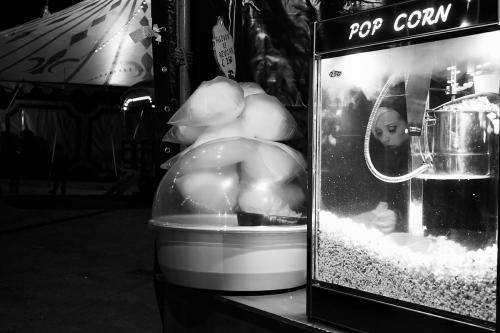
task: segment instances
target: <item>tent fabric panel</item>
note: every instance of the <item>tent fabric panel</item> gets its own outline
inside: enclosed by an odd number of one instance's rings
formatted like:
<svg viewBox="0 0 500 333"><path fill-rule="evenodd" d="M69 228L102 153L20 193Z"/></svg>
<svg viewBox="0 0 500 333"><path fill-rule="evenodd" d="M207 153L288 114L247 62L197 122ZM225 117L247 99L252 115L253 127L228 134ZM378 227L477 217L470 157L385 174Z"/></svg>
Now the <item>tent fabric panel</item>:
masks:
<svg viewBox="0 0 500 333"><path fill-rule="evenodd" d="M152 79L152 43L150 35L151 27L151 7L148 0L86 0L67 9L17 27L0 32L0 81L57 82L100 85L130 86L138 82Z"/></svg>

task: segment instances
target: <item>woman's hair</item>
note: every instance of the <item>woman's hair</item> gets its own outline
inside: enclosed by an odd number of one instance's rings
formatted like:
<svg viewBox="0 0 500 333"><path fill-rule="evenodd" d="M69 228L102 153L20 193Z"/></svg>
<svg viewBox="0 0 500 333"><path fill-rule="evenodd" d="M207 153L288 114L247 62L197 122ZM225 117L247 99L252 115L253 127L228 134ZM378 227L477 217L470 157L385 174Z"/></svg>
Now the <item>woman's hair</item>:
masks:
<svg viewBox="0 0 500 333"><path fill-rule="evenodd" d="M405 87L405 83L402 81L397 83L389 89L389 91L385 98L382 101L379 109L382 107L386 107L392 109L400 114L400 115L405 122L407 122L406 101L405 92L406 94Z"/></svg>

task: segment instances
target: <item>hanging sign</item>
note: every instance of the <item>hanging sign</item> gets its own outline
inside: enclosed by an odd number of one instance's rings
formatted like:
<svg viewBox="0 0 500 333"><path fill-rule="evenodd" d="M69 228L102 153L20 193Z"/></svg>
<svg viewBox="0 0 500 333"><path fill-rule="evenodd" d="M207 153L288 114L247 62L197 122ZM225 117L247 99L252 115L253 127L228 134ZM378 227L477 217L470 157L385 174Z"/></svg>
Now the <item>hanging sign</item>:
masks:
<svg viewBox="0 0 500 333"><path fill-rule="evenodd" d="M215 58L218 65L220 69L225 75L227 77L231 79L235 79L236 69L236 65L233 39L231 35L224 25L222 17L218 17L216 25L212 28L213 36L213 49Z"/></svg>

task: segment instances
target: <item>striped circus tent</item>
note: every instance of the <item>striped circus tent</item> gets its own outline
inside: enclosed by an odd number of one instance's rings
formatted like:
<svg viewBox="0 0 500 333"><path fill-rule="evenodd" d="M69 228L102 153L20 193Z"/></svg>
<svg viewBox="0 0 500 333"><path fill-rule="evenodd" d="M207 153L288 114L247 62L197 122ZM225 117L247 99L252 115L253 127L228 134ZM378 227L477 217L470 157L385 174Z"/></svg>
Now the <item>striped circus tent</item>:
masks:
<svg viewBox="0 0 500 333"><path fill-rule="evenodd" d="M153 65L152 46L154 33L151 27L151 9L150 0L85 0L66 9L0 32L0 81L19 82L71 83L78 84L124 86L131 86L141 81L153 80Z"/></svg>

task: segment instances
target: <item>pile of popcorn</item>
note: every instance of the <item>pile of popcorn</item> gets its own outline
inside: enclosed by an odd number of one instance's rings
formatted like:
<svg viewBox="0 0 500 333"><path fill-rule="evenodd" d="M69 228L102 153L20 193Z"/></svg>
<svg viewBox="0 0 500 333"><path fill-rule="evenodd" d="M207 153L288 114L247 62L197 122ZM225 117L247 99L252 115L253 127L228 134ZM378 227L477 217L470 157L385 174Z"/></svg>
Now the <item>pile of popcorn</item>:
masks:
<svg viewBox="0 0 500 333"><path fill-rule="evenodd" d="M319 230L317 243L316 268L318 280L434 308L493 322L496 320L497 256L498 250L496 244L472 251L455 242L444 237L419 236L403 233L384 234L377 230L355 222L349 218L342 218L324 210L320 215L321 224Z"/></svg>

